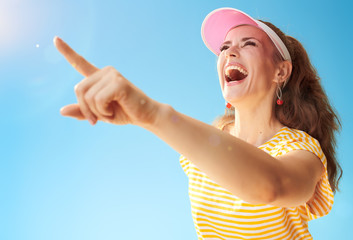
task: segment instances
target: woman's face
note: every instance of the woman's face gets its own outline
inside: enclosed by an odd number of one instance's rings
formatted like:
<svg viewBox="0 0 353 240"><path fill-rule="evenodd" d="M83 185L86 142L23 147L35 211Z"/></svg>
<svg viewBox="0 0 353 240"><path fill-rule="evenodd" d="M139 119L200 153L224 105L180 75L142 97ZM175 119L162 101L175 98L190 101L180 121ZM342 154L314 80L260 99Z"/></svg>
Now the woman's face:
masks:
<svg viewBox="0 0 353 240"><path fill-rule="evenodd" d="M275 81L276 71L276 66L273 59L275 48L268 36L261 30L255 27L245 25L234 28L228 33L224 42L221 47L221 52L219 56L217 66L221 88L225 100L236 106L240 101L245 103L249 101L253 104L266 99L273 99L273 95L276 87Z"/></svg>

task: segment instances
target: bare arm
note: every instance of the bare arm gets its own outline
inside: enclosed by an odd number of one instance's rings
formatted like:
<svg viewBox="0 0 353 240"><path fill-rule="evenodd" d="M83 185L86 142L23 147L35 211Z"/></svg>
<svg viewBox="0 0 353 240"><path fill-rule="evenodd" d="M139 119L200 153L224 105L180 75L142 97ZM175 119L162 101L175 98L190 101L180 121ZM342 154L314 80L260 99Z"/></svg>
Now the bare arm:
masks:
<svg viewBox="0 0 353 240"><path fill-rule="evenodd" d="M177 151L184 155L204 172L213 180L240 198L251 203L258 204L270 204L278 206L295 206L309 200L312 196L314 192L316 184L320 178L323 170L323 165L317 156L310 152L299 150L293 151L279 158L275 158L254 146L204 123L177 112L168 105L162 106L154 124L147 128L166 142Z"/></svg>
<svg viewBox="0 0 353 240"><path fill-rule="evenodd" d="M317 183L323 171L322 163L314 154L304 151L294 151L279 158L275 158L261 150L243 141L202 122L191 118L176 111L172 107L157 102L147 96L112 67L106 67L102 69L96 68L75 52L64 42L60 39L55 39L55 45L73 67L86 77L74 87L78 103L65 106L61 111L62 115L87 120L94 124L99 120L115 124L133 124L138 125L154 133L178 152L185 156L217 183L245 201L256 204L270 204L278 206L294 206L308 201L313 194Z"/></svg>

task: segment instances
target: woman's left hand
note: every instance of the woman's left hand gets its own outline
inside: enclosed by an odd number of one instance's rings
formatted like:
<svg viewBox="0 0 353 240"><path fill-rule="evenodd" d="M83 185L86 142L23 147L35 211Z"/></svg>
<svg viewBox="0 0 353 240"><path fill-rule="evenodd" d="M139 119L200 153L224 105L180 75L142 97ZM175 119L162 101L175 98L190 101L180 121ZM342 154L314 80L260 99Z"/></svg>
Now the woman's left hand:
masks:
<svg viewBox="0 0 353 240"><path fill-rule="evenodd" d="M82 81L75 86L75 91L78 103L64 106L61 110L62 115L75 118L80 120L87 119L93 125L99 120L110 123L117 124L134 124L144 127L154 123L160 104L147 96L139 89L125 78L114 68L110 66L100 69L96 67L74 51L74 50L61 39L55 36L54 43L59 52L63 55L72 66L85 77Z"/></svg>

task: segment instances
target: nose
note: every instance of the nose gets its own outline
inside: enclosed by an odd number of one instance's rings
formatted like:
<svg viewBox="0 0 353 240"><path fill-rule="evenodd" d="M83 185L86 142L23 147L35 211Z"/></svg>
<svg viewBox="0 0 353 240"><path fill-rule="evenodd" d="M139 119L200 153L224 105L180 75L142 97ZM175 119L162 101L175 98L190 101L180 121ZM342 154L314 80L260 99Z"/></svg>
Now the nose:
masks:
<svg viewBox="0 0 353 240"><path fill-rule="evenodd" d="M228 48L226 54L226 58L234 58L239 57L239 53L234 49L236 48Z"/></svg>
<svg viewBox="0 0 353 240"><path fill-rule="evenodd" d="M229 53L231 54L227 54L226 57L227 58L233 57L237 57L238 56L234 53Z"/></svg>

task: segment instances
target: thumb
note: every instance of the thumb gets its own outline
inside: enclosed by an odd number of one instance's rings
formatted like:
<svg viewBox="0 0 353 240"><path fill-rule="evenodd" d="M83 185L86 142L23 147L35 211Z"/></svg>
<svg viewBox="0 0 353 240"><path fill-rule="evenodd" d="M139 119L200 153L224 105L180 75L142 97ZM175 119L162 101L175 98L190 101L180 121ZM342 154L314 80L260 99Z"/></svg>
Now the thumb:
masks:
<svg viewBox="0 0 353 240"><path fill-rule="evenodd" d="M70 104L61 108L60 111L61 115L69 117L71 117L75 118L79 120L83 120L86 119L82 113L78 104Z"/></svg>

